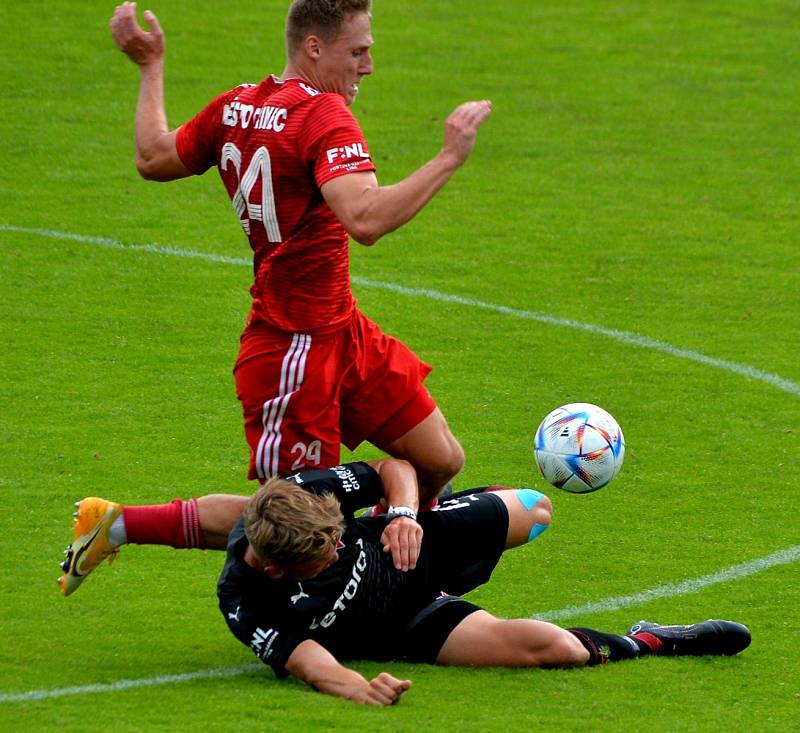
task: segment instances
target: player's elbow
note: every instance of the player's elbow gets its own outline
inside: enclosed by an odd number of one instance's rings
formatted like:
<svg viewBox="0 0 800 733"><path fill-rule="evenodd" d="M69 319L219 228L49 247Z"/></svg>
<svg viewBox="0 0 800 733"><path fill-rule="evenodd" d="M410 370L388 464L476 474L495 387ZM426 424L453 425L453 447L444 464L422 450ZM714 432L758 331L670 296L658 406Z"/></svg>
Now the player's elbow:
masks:
<svg viewBox="0 0 800 733"><path fill-rule="evenodd" d="M360 244L366 246L373 246L382 236L391 231L391 227L382 218L379 212L369 205L349 211L341 221L351 238Z"/></svg>
<svg viewBox="0 0 800 733"><path fill-rule="evenodd" d="M138 173L143 179L153 181L165 181L171 179L164 173L163 169L154 158L139 153L136 158L136 169Z"/></svg>
<svg viewBox="0 0 800 733"><path fill-rule="evenodd" d="M375 225L368 222L352 222L346 228L351 238L358 243L364 246L372 246L380 239L383 234Z"/></svg>
<svg viewBox="0 0 800 733"><path fill-rule="evenodd" d="M136 152L136 170L143 179L154 181L170 181L192 175L191 171L184 165L177 152L175 145L174 135L165 135L152 142L137 143Z"/></svg>

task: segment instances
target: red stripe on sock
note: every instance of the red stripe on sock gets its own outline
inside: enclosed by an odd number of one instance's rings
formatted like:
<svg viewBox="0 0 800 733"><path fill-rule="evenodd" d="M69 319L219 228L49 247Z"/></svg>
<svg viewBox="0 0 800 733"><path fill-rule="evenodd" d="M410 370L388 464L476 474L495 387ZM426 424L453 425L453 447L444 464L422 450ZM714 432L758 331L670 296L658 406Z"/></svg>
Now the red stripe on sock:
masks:
<svg viewBox="0 0 800 733"><path fill-rule="evenodd" d="M192 500L194 521L197 535L197 548L205 550L207 546L204 533L201 526L199 516L199 508L195 499Z"/></svg>
<svg viewBox="0 0 800 733"><path fill-rule="evenodd" d="M183 502L181 505L181 515L183 532L187 547L195 547L195 538L192 529L192 525L190 515L190 506L188 502Z"/></svg>
<svg viewBox="0 0 800 733"><path fill-rule="evenodd" d="M189 526L189 536L191 537L192 547L200 549L206 549L205 538L200 526L198 505L196 499L192 499L184 503L184 506Z"/></svg>
<svg viewBox="0 0 800 733"><path fill-rule="evenodd" d="M645 632L633 634L631 636L647 645L651 650L653 654L657 654L662 645L662 641L652 634Z"/></svg>

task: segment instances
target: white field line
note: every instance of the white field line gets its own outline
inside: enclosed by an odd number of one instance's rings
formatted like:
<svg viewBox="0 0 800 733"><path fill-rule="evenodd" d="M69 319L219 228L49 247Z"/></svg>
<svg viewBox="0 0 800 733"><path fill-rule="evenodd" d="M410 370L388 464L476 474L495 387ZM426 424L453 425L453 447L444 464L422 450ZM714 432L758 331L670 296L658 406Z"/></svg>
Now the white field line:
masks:
<svg viewBox="0 0 800 733"><path fill-rule="evenodd" d="M800 384L775 374L770 373L745 364L715 358L696 351L674 346L665 342L632 333L558 317L538 312L519 309L429 289L412 288L389 282L379 281L353 276L352 281L357 285L391 291L404 295L477 308L517 318L570 328L606 337L616 341L643 348L653 349L677 358L689 360L763 382L793 395L800 396ZM233 265L252 266L250 258L237 258L153 244L134 245L102 237L85 236L55 230L31 228L0 224L0 231L13 232L95 245L113 249L145 252Z"/></svg>
<svg viewBox="0 0 800 733"><path fill-rule="evenodd" d="M165 675L135 679L125 679L110 683L75 686L51 689L35 690L19 693L0 693L0 703L15 702L28 702L69 696L110 692L184 682L202 679L239 676L248 672L264 669L264 664L252 664L242 666L203 670L189 673Z"/></svg>
<svg viewBox="0 0 800 733"><path fill-rule="evenodd" d="M580 605L573 605L561 609L534 614L532 618L553 621L601 612L614 611L661 598L670 598L694 592L719 583L727 582L749 576L779 565L789 564L800 559L800 545L794 545L766 556L732 566L704 576L663 585L630 595L612 597Z"/></svg>
<svg viewBox="0 0 800 733"><path fill-rule="evenodd" d="M749 366L718 359L634 334L485 302L432 290L411 288L395 284L354 277L352 282L367 287L374 287L407 295L480 308L515 317L568 327L603 336L639 347L654 349L677 357L691 360L764 382L784 391L800 396L800 385L784 378ZM800 545L794 545L761 558L736 565L701 577L663 585L631 595L615 597L536 614L532 617L544 620L557 620L601 612L609 612L656 599L674 597L697 591L715 584L734 580L758 573L775 566L794 562L800 558ZM176 683L201 679L237 676L262 667L257 665L212 669L188 673L118 681L113 683L28 691L20 693L0 693L0 703L34 701L73 695L107 692ZM250 266L250 259L229 257L151 244L129 245L107 238L78 235L54 230L26 228L0 224L0 231L14 232L97 245L114 249L140 251L226 264Z"/></svg>
<svg viewBox="0 0 800 733"><path fill-rule="evenodd" d="M795 545L766 556L726 568L717 572L696 578L659 586L631 595L613 597L603 600L535 614L533 618L551 621L588 615L598 612L611 612L623 608L661 598L668 598L695 592L719 583L728 582L756 574L775 566L792 563L800 559L800 545ZM121 680L111 683L36 690L16 693L0 693L0 703L30 702L70 696L112 692L186 682L201 679L233 677L265 668L260 663L241 666L203 670L182 674L162 675L145 678Z"/></svg>

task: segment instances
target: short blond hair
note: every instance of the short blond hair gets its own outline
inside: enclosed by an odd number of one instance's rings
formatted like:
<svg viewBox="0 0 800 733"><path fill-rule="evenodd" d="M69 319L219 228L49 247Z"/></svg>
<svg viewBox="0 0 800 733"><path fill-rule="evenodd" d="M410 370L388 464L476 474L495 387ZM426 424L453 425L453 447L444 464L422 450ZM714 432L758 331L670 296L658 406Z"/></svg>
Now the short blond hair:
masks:
<svg viewBox="0 0 800 733"><path fill-rule="evenodd" d="M273 562L279 564L303 564L317 562L327 556L332 545L342 533L344 520L337 498L331 494L314 494L305 490L296 484L274 476L266 482L249 501L244 511L244 527L246 536L256 556L263 562Z"/></svg>
<svg viewBox="0 0 800 733"><path fill-rule="evenodd" d="M364 12L369 13L371 8L371 0L293 0L288 13L286 25L286 44L289 55L294 54L305 39L311 34L315 34L327 42L332 42L339 34L343 24L347 18L357 13Z"/></svg>

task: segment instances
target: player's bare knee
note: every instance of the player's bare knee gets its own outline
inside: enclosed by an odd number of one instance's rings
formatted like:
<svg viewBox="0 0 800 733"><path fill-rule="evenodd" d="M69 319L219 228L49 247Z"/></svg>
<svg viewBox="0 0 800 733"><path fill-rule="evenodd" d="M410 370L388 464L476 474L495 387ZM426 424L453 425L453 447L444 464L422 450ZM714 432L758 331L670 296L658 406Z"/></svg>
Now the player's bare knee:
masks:
<svg viewBox="0 0 800 733"><path fill-rule="evenodd" d="M534 489L526 488L520 488L515 491L516 497L524 509L524 517L528 533L527 542L532 541L549 527L552 519L553 508L549 497Z"/></svg>
<svg viewBox="0 0 800 733"><path fill-rule="evenodd" d="M558 628L551 635L546 645L538 647L535 651L537 666L548 667L560 667L583 666L588 661L589 653L575 637L562 629Z"/></svg>
<svg viewBox="0 0 800 733"><path fill-rule="evenodd" d="M551 499L547 495L541 494L541 497L532 511L535 514L535 518L537 522L548 525L551 523L553 514L553 507Z"/></svg>
<svg viewBox="0 0 800 733"><path fill-rule="evenodd" d="M429 462L426 466L415 466L420 481L420 502L434 501L445 487L461 470L465 462L465 456L463 450L458 442L454 440L450 442L449 449L438 453L433 461Z"/></svg>
<svg viewBox="0 0 800 733"><path fill-rule="evenodd" d="M580 641L571 633L564 631L557 643L556 652L562 661L555 663L561 666L584 666L589 660L590 654Z"/></svg>
<svg viewBox="0 0 800 733"><path fill-rule="evenodd" d="M455 438L451 438L449 442L449 450L443 452L438 472L442 480L442 487L460 472L465 463L465 454L463 448Z"/></svg>
<svg viewBox="0 0 800 733"><path fill-rule="evenodd" d="M552 624L526 619L514 619L504 622L505 626L498 627L499 632L498 637L504 640L509 651L509 659L514 661L510 666L549 667L581 666L587 662L588 654L585 649L573 635L561 628Z"/></svg>

